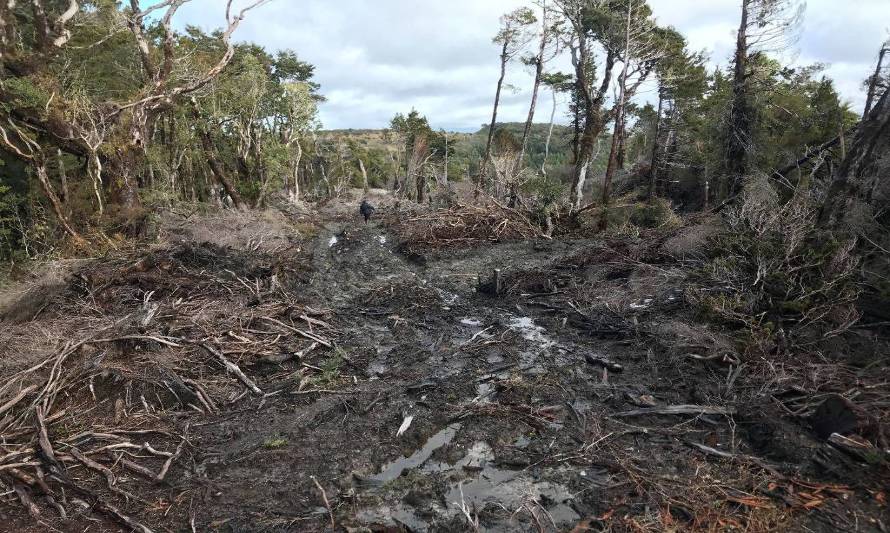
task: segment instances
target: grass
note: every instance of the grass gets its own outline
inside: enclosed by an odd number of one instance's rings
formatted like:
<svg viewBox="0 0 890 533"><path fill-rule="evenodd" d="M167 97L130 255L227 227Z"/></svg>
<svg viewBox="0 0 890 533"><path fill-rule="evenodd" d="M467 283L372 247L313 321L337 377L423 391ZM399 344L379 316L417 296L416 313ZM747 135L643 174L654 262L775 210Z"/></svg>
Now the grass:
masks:
<svg viewBox="0 0 890 533"><path fill-rule="evenodd" d="M280 437L271 437L266 439L263 443L263 447L267 449L273 450L282 448L288 445L288 440Z"/></svg>

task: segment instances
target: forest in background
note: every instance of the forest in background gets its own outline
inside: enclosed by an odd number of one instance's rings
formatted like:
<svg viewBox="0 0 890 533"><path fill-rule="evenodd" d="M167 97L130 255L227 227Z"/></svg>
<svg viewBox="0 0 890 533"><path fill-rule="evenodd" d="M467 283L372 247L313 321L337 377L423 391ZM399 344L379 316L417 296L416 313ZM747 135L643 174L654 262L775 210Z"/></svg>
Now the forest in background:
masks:
<svg viewBox="0 0 890 533"><path fill-rule="evenodd" d="M261 15L262 0L234 9L230 1L225 8L227 27L208 33L193 27L177 30L173 22L182 1L160 2L144 8L138 1L29 1L0 5L0 157L3 163L0 190L0 254L6 264L118 246L123 239L142 237L156 211L182 203L242 209L336 197L352 187L390 189L395 196L442 208L468 201L455 192L454 181L471 184L473 202L484 196L525 214L550 237L594 221L588 232L659 226L674 220L674 213L721 212L738 240L726 246L733 265L714 266L715 283L758 284L765 274L782 277L755 299L715 303L726 315L761 316L759 306L794 316L819 301L836 311L835 327L845 325L856 312L850 307L862 292L885 299L889 285L876 266L886 261L887 185L883 156L887 79L883 44L874 73L862 73L869 100L865 110L849 109L821 65L793 66L779 62L800 31L805 5L796 1L741 0L736 51L728 67L708 70L704 54L690 49L679 31L659 25L647 3L639 0L552 0L506 13L494 35L500 66L490 124L473 134L436 132L420 110L407 110L379 132L325 131L317 118L324 91L313 79L315 68L290 50L273 51L234 39L242 18ZM526 122L505 124L497 120L503 85L516 67L535 73ZM826 292L818 283L826 274L811 262L814 257L839 265L839 285ZM560 56L571 58L572 73L550 70ZM559 97L570 101L568 117L556 116ZM637 96L642 89L658 96L648 104ZM843 313L826 302L847 302Z"/></svg>
<svg viewBox="0 0 890 533"><path fill-rule="evenodd" d="M733 56L719 68L674 28L661 25L646 0L536 0L503 16L491 33L490 112L480 130L464 133L438 130L410 100L379 130L326 130L318 116L327 91L299 50L272 50L237 38L243 19L264 19L267 0L215 1L225 26L211 32L178 23L185 0L1 0L0 5L0 351L0 527L18 531L344 531L885 531L890 463L890 75L887 35L874 35L874 67L861 74L865 108L850 107L822 66L790 62L807 11L799 0L736 0L737 31ZM519 71L531 72L525 121L505 122L501 101Z"/></svg>

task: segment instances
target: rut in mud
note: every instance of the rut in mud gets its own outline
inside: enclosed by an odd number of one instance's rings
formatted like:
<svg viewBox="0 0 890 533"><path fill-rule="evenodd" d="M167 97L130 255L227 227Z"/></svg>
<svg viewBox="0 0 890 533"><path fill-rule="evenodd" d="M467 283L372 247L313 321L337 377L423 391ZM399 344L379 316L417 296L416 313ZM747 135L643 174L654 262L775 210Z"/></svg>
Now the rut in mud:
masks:
<svg viewBox="0 0 890 533"><path fill-rule="evenodd" d="M71 446L93 446L98 459L117 469L78 429L109 435L122 423L129 433L161 430L152 446L183 450L162 484L139 481L138 471L116 470L115 484L139 495L121 508L156 530L269 531L476 531L660 530L668 523L680 529L717 529L736 526L758 531L790 526L826 531L855 520L878 527L883 510L871 491L853 488L817 463L825 448L805 424L779 419L776 406L738 411L738 400L757 386L741 380L738 366L688 357L687 352L730 353L730 342L690 319L683 295L687 278L679 262L666 259L656 244L636 248L594 240L524 240L408 250L391 228L396 211L363 225L350 204L334 204L309 217L289 218L310 237L292 238L282 234L237 241L237 230L224 247L185 239L139 260L90 267L87 309L79 323L64 322L69 293L18 327L26 333L55 324L73 339L88 326L113 327L100 316L134 313L145 326L141 339L117 339L82 355L96 370L70 389L98 402L93 418L49 424L49 435L61 458ZM64 520L45 510L34 523L9 495L5 516L23 530L48 523L67 531L109 514L85 507ZM237 366L261 393L254 394L220 364L211 349ZM500 294L490 296L477 290L496 268L503 273ZM809 401L790 389L780 400L795 409ZM91 482L97 501L114 497L101 482ZM131 458L157 468L142 448ZM70 470L71 479L86 481L81 467ZM113 531L113 519L100 527Z"/></svg>

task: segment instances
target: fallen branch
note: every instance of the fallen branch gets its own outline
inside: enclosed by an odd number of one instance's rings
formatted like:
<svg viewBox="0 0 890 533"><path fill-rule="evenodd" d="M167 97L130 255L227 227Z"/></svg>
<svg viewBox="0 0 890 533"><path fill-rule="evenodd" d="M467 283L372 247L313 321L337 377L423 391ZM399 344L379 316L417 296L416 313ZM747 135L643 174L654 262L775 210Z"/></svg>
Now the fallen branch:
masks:
<svg viewBox="0 0 890 533"><path fill-rule="evenodd" d="M324 503L329 513L331 524L332 530L336 530L336 525L332 508L328 498L325 490L320 484L317 480L315 476L309 476L312 480L321 493Z"/></svg>
<svg viewBox="0 0 890 533"><path fill-rule="evenodd" d="M1 416L13 407L26 396L38 388L38 385L30 385L19 392L16 396L0 407L0 416Z"/></svg>
<svg viewBox="0 0 890 533"><path fill-rule="evenodd" d="M736 412L735 408L729 407L690 405L672 405L672 406L649 408L645 408L618 413L611 415L617 417L626 417L646 415L650 414L663 415L730 415Z"/></svg>
<svg viewBox="0 0 890 533"><path fill-rule="evenodd" d="M189 425L187 423L184 429L182 441L181 441L173 455L166 460L165 462L156 478L156 482L163 482L169 469L174 461L179 458L187 441Z"/></svg>
<svg viewBox="0 0 890 533"><path fill-rule="evenodd" d="M331 342L319 336L299 329L270 317L263 317L263 319L267 321L285 328L306 338L314 341L326 347L331 348L332 346Z"/></svg>
<svg viewBox="0 0 890 533"><path fill-rule="evenodd" d="M262 390L251 380L246 375L236 364L230 361L219 351L205 343L200 343L199 345L212 355L218 358L229 371L233 373L253 392L258 395L264 394Z"/></svg>

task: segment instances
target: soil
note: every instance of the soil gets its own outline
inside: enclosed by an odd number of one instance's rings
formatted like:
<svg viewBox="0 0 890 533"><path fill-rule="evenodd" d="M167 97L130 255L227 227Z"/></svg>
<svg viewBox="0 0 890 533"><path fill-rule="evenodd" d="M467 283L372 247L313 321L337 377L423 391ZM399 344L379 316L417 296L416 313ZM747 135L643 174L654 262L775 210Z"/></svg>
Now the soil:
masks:
<svg viewBox="0 0 890 533"><path fill-rule="evenodd" d="M76 440L78 432L125 435L168 453L183 448L163 482L151 482L120 466L123 456L96 451L95 459L114 471L115 485L137 496L126 499L82 465L65 463L71 478L89 489L94 498L67 496L65 519L30 488L41 512L30 517L1 466L0 530L9 531L128 531L96 502L109 503L153 531L680 531L887 531L886 461L866 465L843 455L817 435L811 416L830 393L843 393L859 402L886 393L887 352L869 359L867 372L819 357L788 362L742 360L736 339L698 315L684 295L693 282L683 257L694 253L694 232L606 238L516 239L457 240L441 246L405 242L401 229L413 216L380 191L371 195L378 212L368 225L358 215L359 194L319 207L242 216L238 222L198 215L168 225L155 246L90 262L44 288L42 309L26 296L3 309L4 373L10 376L61 351L68 340L118 338L107 342L86 342L64 363L79 372L55 402L67 414L48 424L49 438L63 456L71 445L98 450L101 439ZM207 344L235 363L262 393L254 394L201 344ZM141 449L129 457L155 473L165 461ZM36 450L34 429L15 440ZM215 405L208 407L190 383L198 383ZM491 290L493 270L501 270L500 291ZM37 373L23 375L21 385L40 382ZM878 411L872 422L886 424L886 411ZM4 443L12 426L4 419Z"/></svg>

